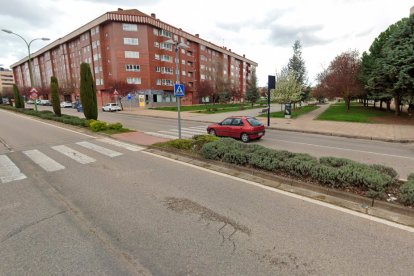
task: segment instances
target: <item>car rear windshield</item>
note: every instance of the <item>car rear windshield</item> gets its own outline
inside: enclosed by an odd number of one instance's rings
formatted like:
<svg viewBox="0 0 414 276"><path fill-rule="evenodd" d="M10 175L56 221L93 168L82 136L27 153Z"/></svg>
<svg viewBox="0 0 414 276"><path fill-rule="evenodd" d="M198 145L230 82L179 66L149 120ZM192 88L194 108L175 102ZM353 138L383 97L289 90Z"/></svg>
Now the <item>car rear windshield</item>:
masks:
<svg viewBox="0 0 414 276"><path fill-rule="evenodd" d="M251 126L260 126L263 124L257 120L258 119L252 118L247 118L246 120L248 121Z"/></svg>

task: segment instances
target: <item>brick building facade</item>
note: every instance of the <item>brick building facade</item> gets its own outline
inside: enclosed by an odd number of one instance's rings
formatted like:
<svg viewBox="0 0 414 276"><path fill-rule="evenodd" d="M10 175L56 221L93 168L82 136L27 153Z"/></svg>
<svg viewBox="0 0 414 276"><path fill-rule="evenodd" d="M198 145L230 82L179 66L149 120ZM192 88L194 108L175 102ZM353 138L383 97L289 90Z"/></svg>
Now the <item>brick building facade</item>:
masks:
<svg viewBox="0 0 414 276"><path fill-rule="evenodd" d="M212 82L217 77L224 78L235 89L244 94L246 90L246 84L252 69L256 67L257 63L248 59L243 55L239 55L224 47L218 46L200 38L198 34L192 35L157 19L155 14L147 15L137 10L121 10L108 12L76 30L37 51L32 56L34 86L47 91L51 76L56 76L63 91L62 99L73 101L79 94L79 81L80 63L85 62L90 64L97 87L98 104L102 105L113 100L114 85L117 81L135 85L132 93L136 95L145 95L145 99L148 104L159 104L164 105L175 101L173 94L173 85L176 79L174 46L165 42L170 39L178 43L183 43L188 47L179 49L179 70L180 82L185 84L186 88L185 97L181 100L184 105L197 104L202 101L197 92L201 82L206 81ZM25 87L30 86L28 59L25 58L11 66L18 86ZM51 97L46 93L43 97Z"/></svg>

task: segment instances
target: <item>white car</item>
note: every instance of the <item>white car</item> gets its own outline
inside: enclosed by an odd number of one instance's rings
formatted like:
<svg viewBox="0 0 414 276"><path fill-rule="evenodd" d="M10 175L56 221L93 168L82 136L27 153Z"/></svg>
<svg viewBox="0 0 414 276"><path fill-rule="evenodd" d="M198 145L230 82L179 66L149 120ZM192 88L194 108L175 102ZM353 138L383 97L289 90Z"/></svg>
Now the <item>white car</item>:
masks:
<svg viewBox="0 0 414 276"><path fill-rule="evenodd" d="M71 108L72 107L72 103L68 101L65 101L60 103L60 107L65 108Z"/></svg>
<svg viewBox="0 0 414 276"><path fill-rule="evenodd" d="M105 104L102 108L102 111L110 111L108 112L117 111L121 111L121 107L115 103L109 103Z"/></svg>

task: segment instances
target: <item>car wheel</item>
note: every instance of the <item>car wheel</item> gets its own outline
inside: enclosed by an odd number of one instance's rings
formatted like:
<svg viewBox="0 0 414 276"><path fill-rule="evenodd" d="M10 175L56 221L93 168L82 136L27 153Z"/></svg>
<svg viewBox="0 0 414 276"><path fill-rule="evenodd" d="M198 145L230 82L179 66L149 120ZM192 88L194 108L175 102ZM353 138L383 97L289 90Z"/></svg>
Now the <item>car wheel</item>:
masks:
<svg viewBox="0 0 414 276"><path fill-rule="evenodd" d="M241 137L241 140L245 143L249 142L250 139L249 138L248 134L244 133L242 133L240 139Z"/></svg>
<svg viewBox="0 0 414 276"><path fill-rule="evenodd" d="M210 129L209 132L210 135L215 136L216 136L216 133L214 129Z"/></svg>

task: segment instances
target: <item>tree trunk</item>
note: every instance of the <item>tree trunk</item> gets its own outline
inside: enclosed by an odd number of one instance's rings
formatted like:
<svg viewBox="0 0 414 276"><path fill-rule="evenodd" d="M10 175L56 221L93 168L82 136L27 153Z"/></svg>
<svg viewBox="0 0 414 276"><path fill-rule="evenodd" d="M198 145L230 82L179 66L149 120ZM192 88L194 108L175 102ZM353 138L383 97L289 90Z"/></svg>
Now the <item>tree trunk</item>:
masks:
<svg viewBox="0 0 414 276"><path fill-rule="evenodd" d="M398 116L400 115L400 95L396 95L394 98L395 111L395 115Z"/></svg>
<svg viewBox="0 0 414 276"><path fill-rule="evenodd" d="M380 110L382 110L383 100L380 100Z"/></svg>
<svg viewBox="0 0 414 276"><path fill-rule="evenodd" d="M346 105L347 111L351 110L350 109L350 98L344 98Z"/></svg>
<svg viewBox="0 0 414 276"><path fill-rule="evenodd" d="M374 100L374 105L373 106L375 110L376 107L376 100Z"/></svg>
<svg viewBox="0 0 414 276"><path fill-rule="evenodd" d="M391 100L388 100L386 103L386 111L389 112L391 111L390 104L391 106Z"/></svg>

